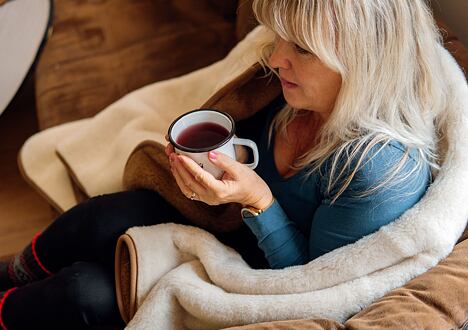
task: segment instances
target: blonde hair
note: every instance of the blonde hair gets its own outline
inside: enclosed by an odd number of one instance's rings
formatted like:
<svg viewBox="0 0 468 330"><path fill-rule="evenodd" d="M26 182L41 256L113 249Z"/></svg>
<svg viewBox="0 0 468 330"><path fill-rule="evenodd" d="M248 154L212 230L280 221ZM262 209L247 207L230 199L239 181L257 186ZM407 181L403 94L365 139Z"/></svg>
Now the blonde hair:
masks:
<svg viewBox="0 0 468 330"><path fill-rule="evenodd" d="M367 194L395 181L398 173L408 159L410 147L419 151L413 171L418 171L428 162L434 172L438 169L436 128L434 122L446 105L446 92L439 50L441 39L429 9L423 0L254 0L253 9L257 20L283 38L314 54L327 66L341 75L342 85L331 114L319 131L316 145L298 158L291 167L296 170L310 167L309 175L330 159L328 192L337 191L333 198L333 202L346 189L373 147L377 146L379 151L392 140L400 141L407 149L401 160L378 185L363 194ZM276 115L270 128L270 141L273 129L286 135L286 128L300 110L287 106ZM266 66L275 44L270 43L263 46L261 50L262 63ZM339 159L345 160L344 166L339 169ZM404 180L410 173L397 179ZM271 66L271 72L277 74Z"/></svg>

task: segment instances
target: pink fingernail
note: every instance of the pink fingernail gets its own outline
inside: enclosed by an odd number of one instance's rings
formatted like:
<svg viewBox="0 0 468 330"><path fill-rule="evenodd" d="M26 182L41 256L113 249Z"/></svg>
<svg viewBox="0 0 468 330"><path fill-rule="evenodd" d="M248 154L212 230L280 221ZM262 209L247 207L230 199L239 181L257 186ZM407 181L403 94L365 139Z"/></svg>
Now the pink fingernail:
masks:
<svg viewBox="0 0 468 330"><path fill-rule="evenodd" d="M218 152L216 151L210 151L209 154L209 158L214 160L217 159L218 155Z"/></svg>

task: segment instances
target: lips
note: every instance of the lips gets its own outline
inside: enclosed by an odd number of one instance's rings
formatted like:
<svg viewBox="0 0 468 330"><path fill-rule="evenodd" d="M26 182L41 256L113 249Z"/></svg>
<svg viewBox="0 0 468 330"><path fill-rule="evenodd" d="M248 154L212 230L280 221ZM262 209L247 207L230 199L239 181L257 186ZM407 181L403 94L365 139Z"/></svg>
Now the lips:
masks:
<svg viewBox="0 0 468 330"><path fill-rule="evenodd" d="M285 79L281 77L280 76L281 84L284 86L290 88L297 87L298 85Z"/></svg>

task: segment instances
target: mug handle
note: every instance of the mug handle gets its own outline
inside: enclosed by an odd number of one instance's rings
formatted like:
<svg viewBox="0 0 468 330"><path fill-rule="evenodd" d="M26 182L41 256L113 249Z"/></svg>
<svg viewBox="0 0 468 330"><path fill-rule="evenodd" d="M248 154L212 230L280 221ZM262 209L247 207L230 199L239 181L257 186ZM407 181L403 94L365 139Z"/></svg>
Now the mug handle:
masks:
<svg viewBox="0 0 468 330"><path fill-rule="evenodd" d="M247 164L243 164L245 165L252 169L254 169L257 167L259 159L259 155L257 146L255 142L251 140L247 139L240 138L234 137L233 140L233 144L241 145L246 146L252 149L253 153L254 159L253 163Z"/></svg>

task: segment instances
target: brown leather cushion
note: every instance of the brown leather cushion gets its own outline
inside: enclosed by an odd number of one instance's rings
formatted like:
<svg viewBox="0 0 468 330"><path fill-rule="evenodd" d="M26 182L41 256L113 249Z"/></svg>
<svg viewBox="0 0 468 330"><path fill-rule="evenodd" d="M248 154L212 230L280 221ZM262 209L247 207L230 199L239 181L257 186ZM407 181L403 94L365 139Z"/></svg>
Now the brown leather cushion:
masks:
<svg viewBox="0 0 468 330"><path fill-rule="evenodd" d="M468 51L466 47L457 39L454 39L449 41L445 42L445 47L449 50L452 55L457 61L461 67L464 72L466 78L468 79Z"/></svg>
<svg viewBox="0 0 468 330"><path fill-rule="evenodd" d="M332 320L299 320L263 323L228 329L233 330L267 329L272 330L286 329L369 330L394 329L426 329L441 330L458 329L468 320L468 269L466 260L468 260L468 240L458 243L450 255L429 271L415 278L402 287L394 290L375 302L365 309L351 318L342 325Z"/></svg>
<svg viewBox="0 0 468 330"><path fill-rule="evenodd" d="M464 72L466 77L468 78L468 49L461 43L457 37L449 27L441 20L437 19L437 23L440 31L443 38L445 47L447 48L457 61L460 66Z"/></svg>
<svg viewBox="0 0 468 330"><path fill-rule="evenodd" d="M457 245L451 254L428 272L417 277L402 287L392 291L361 312L357 314L345 323L347 329L373 330L382 329L432 329L436 330L451 329L459 329L468 318L468 269L467 265L468 255L468 241L466 240Z"/></svg>
<svg viewBox="0 0 468 330"><path fill-rule="evenodd" d="M209 3L214 7L226 18L231 20L235 20L236 12L238 4L238 0L209 0ZM199 10L196 8L194 8L194 10Z"/></svg>
<svg viewBox="0 0 468 330"><path fill-rule="evenodd" d="M252 6L253 0L240 0L238 6L237 12L236 29L236 34L237 40L243 39L258 23L255 18L253 13Z"/></svg>
<svg viewBox="0 0 468 330"><path fill-rule="evenodd" d="M318 319L314 320L298 320L284 321L268 322L253 324L245 326L228 328L225 330L305 330L303 329L312 330L345 330L345 326L337 322L332 320L324 319Z"/></svg>

